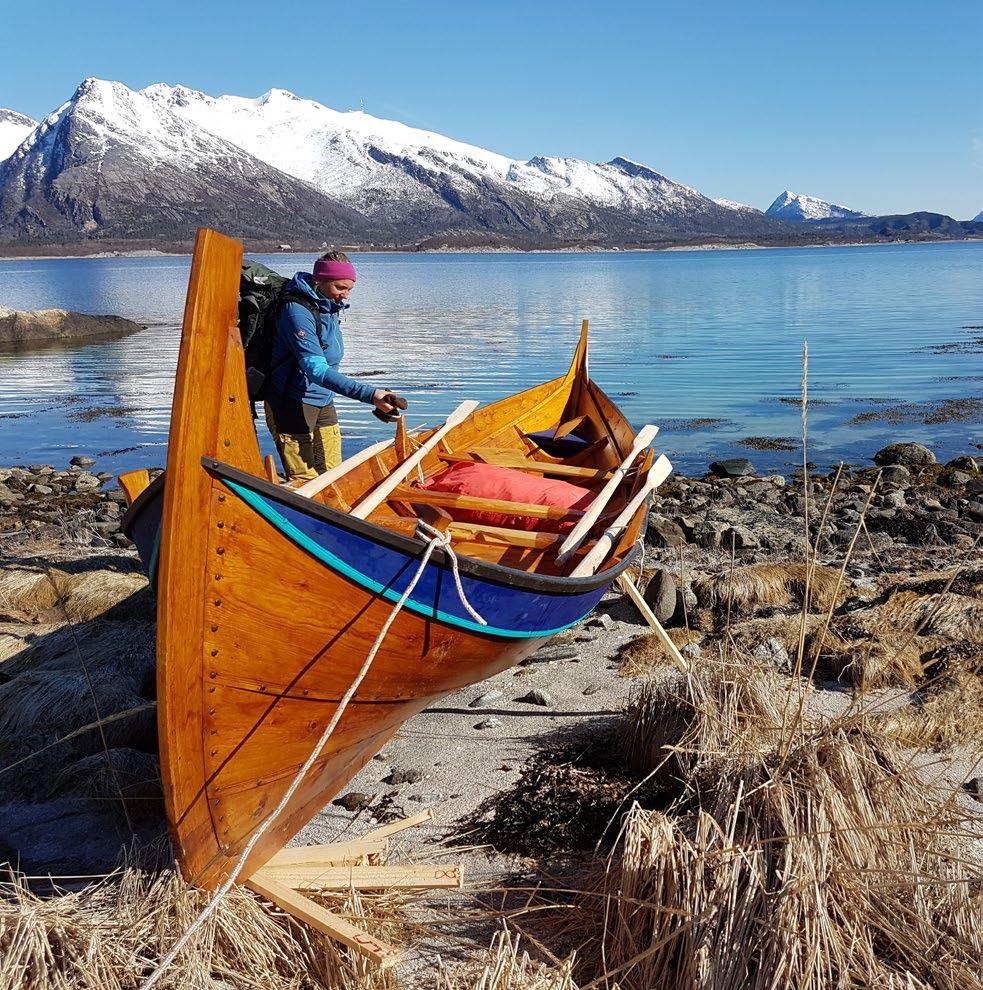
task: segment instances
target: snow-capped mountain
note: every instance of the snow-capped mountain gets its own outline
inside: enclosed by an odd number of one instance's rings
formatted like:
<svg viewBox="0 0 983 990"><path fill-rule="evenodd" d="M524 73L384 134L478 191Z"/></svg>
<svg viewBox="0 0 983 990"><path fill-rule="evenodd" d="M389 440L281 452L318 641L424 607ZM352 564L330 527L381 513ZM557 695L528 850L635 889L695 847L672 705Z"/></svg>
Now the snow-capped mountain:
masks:
<svg viewBox="0 0 983 990"><path fill-rule="evenodd" d="M256 99L226 96L216 98L185 88L158 84L140 91L149 99L237 145L261 159L370 215L388 220L393 201L425 211L445 210L452 190L471 197L509 196L519 192L547 209L598 208L666 216L712 208L712 203L697 192L627 159L618 158L601 165L572 158L538 157L524 162L391 120L380 119L358 111L340 112L277 88Z"/></svg>
<svg viewBox="0 0 983 990"><path fill-rule="evenodd" d="M697 192L623 157L599 165L571 158L539 157L523 162L428 131L354 111L340 112L277 88L254 100L231 96L213 97L185 88L158 84L141 91L145 96L287 173L309 182L322 192L352 206L402 239L456 232L497 232L513 239L560 238L592 238L599 241L665 235L667 229L724 232L735 219Z"/></svg>
<svg viewBox="0 0 983 990"><path fill-rule="evenodd" d="M0 108L0 161L7 159L37 125L37 121L10 109Z"/></svg>
<svg viewBox="0 0 983 990"><path fill-rule="evenodd" d="M270 237L299 231L318 237L329 228L345 236L364 236L366 226L361 215L324 197L306 183L281 172L234 145L168 111L166 107L120 84L87 78L69 101L43 120L0 166L0 234L33 237L68 237L80 234L121 238L154 237L188 237L200 223L234 230L242 236Z"/></svg>
<svg viewBox="0 0 983 990"><path fill-rule="evenodd" d="M87 79L68 102L44 120L0 167L0 236L47 238L87 237L187 239L199 224L215 225L243 237L408 244L440 238L503 240L512 243L652 243L689 235L771 234L788 230L783 223L754 211L723 206L637 162L621 157L599 164L564 157L536 157L524 162L436 134L358 112L340 112L276 88L256 99L232 96L212 97L185 87L157 84L135 92L121 83Z"/></svg>
<svg viewBox="0 0 983 990"><path fill-rule="evenodd" d="M973 222L983 222L983 211L982 211L973 218Z"/></svg>
<svg viewBox="0 0 983 990"><path fill-rule="evenodd" d="M833 219L858 219L869 215L813 197L796 193L785 189L765 211L766 215L781 219L793 221L809 221Z"/></svg>

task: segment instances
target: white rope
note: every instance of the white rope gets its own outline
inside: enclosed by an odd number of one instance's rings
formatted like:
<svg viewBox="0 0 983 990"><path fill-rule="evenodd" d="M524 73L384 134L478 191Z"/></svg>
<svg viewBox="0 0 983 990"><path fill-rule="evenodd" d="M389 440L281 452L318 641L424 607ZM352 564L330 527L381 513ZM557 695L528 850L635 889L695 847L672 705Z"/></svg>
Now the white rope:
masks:
<svg viewBox="0 0 983 990"><path fill-rule="evenodd" d="M139 990L151 990L182 949L202 926L237 880L256 843L285 808L328 742L349 703L368 672L395 619L407 601L423 573L435 549L442 547L449 557L458 595L468 612L482 625L488 624L471 606L464 593L459 576L457 558L451 546L451 534L443 533L418 520L418 527L428 544L416 572L384 624L361 668L340 702L333 717L306 761L277 805L259 826L247 843L231 874L215 892L204 909L141 986Z"/></svg>

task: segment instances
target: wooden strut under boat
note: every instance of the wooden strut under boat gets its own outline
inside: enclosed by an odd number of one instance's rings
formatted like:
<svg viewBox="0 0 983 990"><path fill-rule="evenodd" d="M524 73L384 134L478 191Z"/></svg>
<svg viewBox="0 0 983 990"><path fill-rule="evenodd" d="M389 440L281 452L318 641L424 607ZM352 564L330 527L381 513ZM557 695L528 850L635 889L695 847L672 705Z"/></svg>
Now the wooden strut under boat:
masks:
<svg viewBox="0 0 983 990"><path fill-rule="evenodd" d="M647 509L641 503L596 574L569 576L604 527L642 487L655 455L643 451L590 537L569 563L558 563L556 535L453 520L454 502L415 496L410 475L363 521L350 511L434 431L408 437L368 458L310 497L270 480L259 451L249 404L236 313L242 245L205 228L197 236L183 325L165 475L148 486L145 472L133 472L123 480L132 502L125 525L157 583L157 677L161 770L168 821L180 870L187 881L212 889L230 874L241 852L298 775L417 568L428 543L414 533L416 514L425 513L452 536L466 598L490 624L475 623L459 600L446 553L436 550L334 733L285 809L257 842L242 875L255 876L409 718L445 695L518 663L550 636L582 620L633 559ZM478 410L448 432L423 459L420 469L427 478L462 459L499 463L601 489L631 451L636 433L588 375L586 321L568 374ZM563 433L573 454L557 454ZM517 519L537 509L516 505Z"/></svg>

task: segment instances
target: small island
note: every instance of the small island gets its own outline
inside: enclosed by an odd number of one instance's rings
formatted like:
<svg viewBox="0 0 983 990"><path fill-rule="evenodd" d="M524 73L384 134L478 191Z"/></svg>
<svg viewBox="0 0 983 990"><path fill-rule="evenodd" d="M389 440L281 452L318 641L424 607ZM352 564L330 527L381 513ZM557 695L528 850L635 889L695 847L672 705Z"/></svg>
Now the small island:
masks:
<svg viewBox="0 0 983 990"><path fill-rule="evenodd" d="M60 309L49 309L33 311L22 311L0 306L0 348L12 348L120 336L143 329L142 325L118 316L83 314Z"/></svg>

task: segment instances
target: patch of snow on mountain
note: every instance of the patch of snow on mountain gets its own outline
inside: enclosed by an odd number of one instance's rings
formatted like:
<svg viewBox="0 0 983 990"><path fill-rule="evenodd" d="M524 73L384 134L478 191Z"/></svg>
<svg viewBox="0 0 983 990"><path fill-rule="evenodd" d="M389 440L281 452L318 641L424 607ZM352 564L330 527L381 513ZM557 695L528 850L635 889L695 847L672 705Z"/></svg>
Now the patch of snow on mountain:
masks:
<svg viewBox="0 0 983 990"><path fill-rule="evenodd" d="M983 222L983 211L982 211L974 217L974 222Z"/></svg>
<svg viewBox="0 0 983 990"><path fill-rule="evenodd" d="M765 212L768 215L786 219L803 221L820 220L833 218L840 219L859 218L868 215L863 213L813 197L786 190L775 199Z"/></svg>
<svg viewBox="0 0 983 990"><path fill-rule="evenodd" d="M713 200L716 204L725 208L740 211L751 211L757 213L762 213L759 209L750 205L724 198L714 198Z"/></svg>
<svg viewBox="0 0 983 990"><path fill-rule="evenodd" d="M24 115L12 110L0 108L0 161L10 157L17 148L37 126L38 122Z"/></svg>

